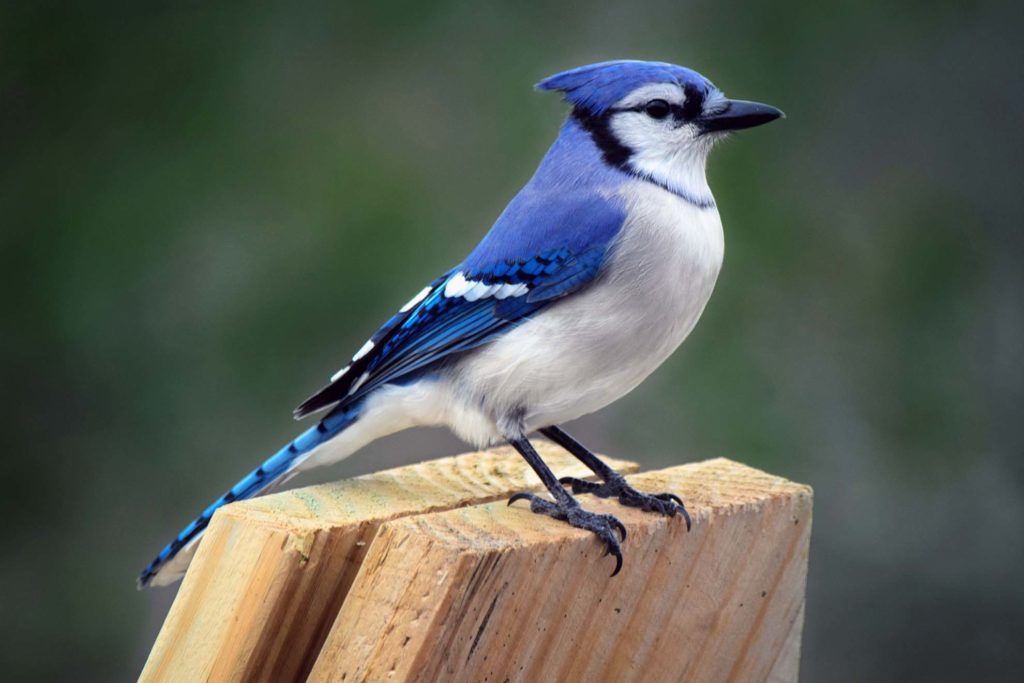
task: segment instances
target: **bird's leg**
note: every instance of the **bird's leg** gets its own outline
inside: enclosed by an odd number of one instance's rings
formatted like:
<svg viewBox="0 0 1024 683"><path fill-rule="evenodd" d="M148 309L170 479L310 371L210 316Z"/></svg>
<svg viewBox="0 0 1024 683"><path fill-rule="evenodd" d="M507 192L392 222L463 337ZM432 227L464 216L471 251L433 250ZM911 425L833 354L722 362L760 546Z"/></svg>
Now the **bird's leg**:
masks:
<svg viewBox="0 0 1024 683"><path fill-rule="evenodd" d="M648 494L642 493L629 486L624 477L613 470L585 447L558 426L549 426L538 431L542 434L561 446L577 458L600 478L603 483L599 484L571 477L563 477L559 483L571 485L573 493L589 493L604 498L615 496L624 505L671 516L678 512L683 515L688 531L691 527L691 519L681 499L673 493Z"/></svg>
<svg viewBox="0 0 1024 683"><path fill-rule="evenodd" d="M525 492L516 493L509 499L509 505L518 500L529 500L531 511L544 514L566 522L575 527L592 531L606 546L605 555L612 554L616 560L616 566L611 576L615 576L622 567L622 556L619 539L614 532L619 531L623 542L626 537L626 530L620 521L611 515L594 513L582 509L576 499L561 485L556 477L544 462L524 435L508 439L509 443L518 451L537 474L553 497L555 502L549 501L533 493Z"/></svg>

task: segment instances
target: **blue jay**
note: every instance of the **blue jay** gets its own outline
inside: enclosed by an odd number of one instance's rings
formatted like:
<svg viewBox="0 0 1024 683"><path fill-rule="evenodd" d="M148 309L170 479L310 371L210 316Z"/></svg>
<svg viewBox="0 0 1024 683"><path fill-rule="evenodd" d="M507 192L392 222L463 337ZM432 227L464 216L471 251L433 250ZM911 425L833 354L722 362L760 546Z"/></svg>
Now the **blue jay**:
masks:
<svg viewBox="0 0 1024 683"><path fill-rule="evenodd" d="M765 124L784 114L772 106L727 98L712 83L693 70L667 63L611 60L552 75L535 86L542 91L559 91L573 109L537 170L466 259L419 291L357 351L348 364L294 411L297 419L325 409L318 422L224 493L176 536L141 573L139 586L168 584L180 578L213 514L220 506L263 493L301 470L337 462L375 439L415 426L445 426L478 448L508 441L537 473L552 498L518 492L508 501L529 500L530 509L595 533L621 569L625 528L614 516L586 511L572 494L593 494L656 513L690 519L681 499L672 493L645 494L637 490L557 425L600 409L631 391L669 356L691 332L710 297L723 261L724 239L719 214L705 175L706 159L713 145L731 131ZM596 474L601 483L554 476L527 438L535 430L562 446Z"/></svg>

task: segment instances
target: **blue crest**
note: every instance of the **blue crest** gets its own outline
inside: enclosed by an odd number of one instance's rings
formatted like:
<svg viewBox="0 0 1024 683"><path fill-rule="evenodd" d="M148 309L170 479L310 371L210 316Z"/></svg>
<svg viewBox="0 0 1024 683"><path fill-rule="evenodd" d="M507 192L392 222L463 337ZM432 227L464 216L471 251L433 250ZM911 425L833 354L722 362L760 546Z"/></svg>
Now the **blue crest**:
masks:
<svg viewBox="0 0 1024 683"><path fill-rule="evenodd" d="M696 89L706 94L715 90L715 86L696 71L670 63L631 60L616 60L583 66L548 77L535 86L538 90L554 90L562 92L566 101L595 115L599 115L638 87L655 83L673 83L685 88Z"/></svg>

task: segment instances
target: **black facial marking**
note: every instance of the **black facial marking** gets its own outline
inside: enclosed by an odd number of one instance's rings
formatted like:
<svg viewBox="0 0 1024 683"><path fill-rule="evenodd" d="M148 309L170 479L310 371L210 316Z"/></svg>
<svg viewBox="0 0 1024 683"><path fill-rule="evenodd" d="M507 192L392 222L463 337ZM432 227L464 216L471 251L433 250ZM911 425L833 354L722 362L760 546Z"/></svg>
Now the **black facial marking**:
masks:
<svg viewBox="0 0 1024 683"><path fill-rule="evenodd" d="M610 110L601 115L595 115L578 106L572 110L572 115L591 136L595 143L601 151L604 159L608 164L620 168L626 168L630 157L633 153L632 149L622 144L613 134L610 129L610 117L613 112Z"/></svg>
<svg viewBox="0 0 1024 683"><path fill-rule="evenodd" d="M650 101L628 108L610 108L600 115L596 115L579 105L573 108L571 115L590 136L601 152L603 160L610 165L648 182L652 183L702 209L715 207L715 200L691 196L685 192L634 168L630 162L633 150L620 142L611 131L610 120L614 114L626 111L642 112L647 113ZM686 105L668 104L673 121L682 122L697 117L702 113L705 94L702 90L687 86L686 91Z"/></svg>
<svg viewBox="0 0 1024 683"><path fill-rule="evenodd" d="M611 108L601 117L593 117L606 119L610 114L621 112L638 112L643 113L656 120L661 120L670 116L679 125L695 120L703 113L703 107L707 94L705 90L691 84L687 84L683 86L685 100L683 104L670 103L661 98L657 98L629 107ZM581 121L583 120L577 109L573 111ZM583 116L591 116L587 113L583 112ZM604 125L607 129L607 120Z"/></svg>
<svg viewBox="0 0 1024 683"><path fill-rule="evenodd" d="M684 86L685 101L682 110L682 117L686 120L690 120L696 118L702 113L705 96L705 92L693 85L688 84Z"/></svg>

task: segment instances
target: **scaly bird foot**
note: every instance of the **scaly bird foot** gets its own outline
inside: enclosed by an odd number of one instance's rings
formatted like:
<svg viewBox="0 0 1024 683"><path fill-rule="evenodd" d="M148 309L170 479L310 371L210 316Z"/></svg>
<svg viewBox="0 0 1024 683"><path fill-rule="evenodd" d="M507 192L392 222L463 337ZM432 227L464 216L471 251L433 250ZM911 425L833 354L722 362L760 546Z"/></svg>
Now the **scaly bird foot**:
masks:
<svg viewBox="0 0 1024 683"><path fill-rule="evenodd" d="M531 512L547 515L568 522L571 526L591 531L606 545L604 556L613 555L616 560L616 566L611 576L618 574L623 563L620 541L616 536L616 530L621 536L621 541L625 542L626 530L623 524L614 516L586 511L573 501L572 505L560 505L542 498L533 493L521 492L513 495L508 501L509 505L519 500L529 500Z"/></svg>
<svg viewBox="0 0 1024 683"><path fill-rule="evenodd" d="M616 497L621 504L632 507L669 516L674 516L680 512L686 522L687 530L691 530L691 519L681 499L673 493L646 494L632 488L621 475L616 474L606 482L600 484L572 477L564 477L558 480L564 485L570 485L574 494L587 493L603 498Z"/></svg>

